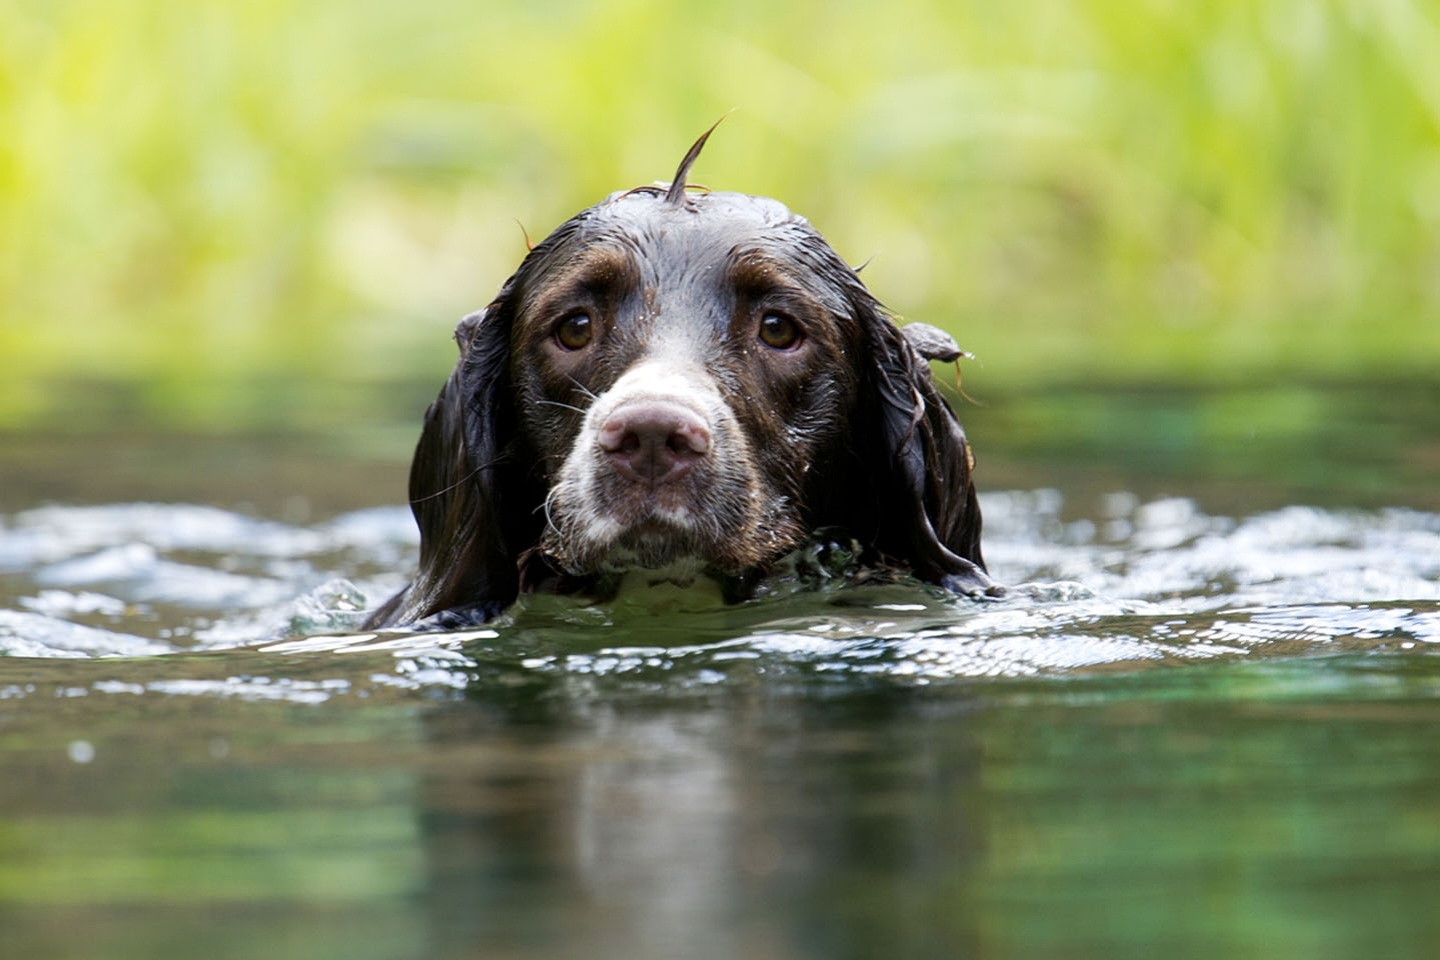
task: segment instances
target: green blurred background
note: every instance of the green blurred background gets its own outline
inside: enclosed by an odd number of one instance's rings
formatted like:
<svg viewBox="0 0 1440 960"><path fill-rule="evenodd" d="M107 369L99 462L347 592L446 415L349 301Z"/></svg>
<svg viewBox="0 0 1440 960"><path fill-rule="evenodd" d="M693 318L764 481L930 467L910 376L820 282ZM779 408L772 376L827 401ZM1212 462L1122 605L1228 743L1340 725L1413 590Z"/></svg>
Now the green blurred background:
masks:
<svg viewBox="0 0 1440 960"><path fill-rule="evenodd" d="M773 195L810 219L852 263L874 257L864 276L898 315L948 327L981 360L964 371L970 393L1096 383L1219 383L1433 378L1440 352L1440 13L1432 3L1278 0L1052 0L800 4L671 2L266 0L0 0L0 425L31 426L61 417L78 384L115 391L129 411L194 425L281 423L335 387L410 399L430 392L454 360L449 334L458 316L485 303L525 252L520 222L534 239L610 191L668 177L693 138L733 107L692 178L714 188Z"/></svg>

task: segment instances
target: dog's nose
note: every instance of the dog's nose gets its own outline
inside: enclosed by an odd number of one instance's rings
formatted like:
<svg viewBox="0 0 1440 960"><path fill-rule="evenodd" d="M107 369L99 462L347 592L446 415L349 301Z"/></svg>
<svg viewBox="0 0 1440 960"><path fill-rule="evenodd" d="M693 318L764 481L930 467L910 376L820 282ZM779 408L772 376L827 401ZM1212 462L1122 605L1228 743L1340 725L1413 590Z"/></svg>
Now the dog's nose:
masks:
<svg viewBox="0 0 1440 960"><path fill-rule="evenodd" d="M701 416L687 407L667 400L633 400L618 407L607 416L599 429L598 443L623 475L652 487L676 481L685 475L697 461L708 454L711 441L709 428Z"/></svg>

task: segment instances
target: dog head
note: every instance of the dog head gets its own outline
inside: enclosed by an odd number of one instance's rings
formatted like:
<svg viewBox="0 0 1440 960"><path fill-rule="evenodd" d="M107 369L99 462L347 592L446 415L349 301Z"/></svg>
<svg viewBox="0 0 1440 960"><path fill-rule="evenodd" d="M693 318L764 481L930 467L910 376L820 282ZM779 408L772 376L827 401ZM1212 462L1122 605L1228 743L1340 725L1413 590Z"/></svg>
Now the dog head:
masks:
<svg viewBox="0 0 1440 960"><path fill-rule="evenodd" d="M487 618L512 601L521 589L556 587L635 568L676 570L742 579L762 572L818 528L839 528L884 559L953 589L986 589L969 448L956 417L933 386L928 366L849 267L807 222L774 200L732 193L687 191L684 181L703 136L670 184L616 193L564 223L531 251L491 304L459 325L460 362L429 412L411 472L411 499L422 534L420 575L370 621L383 626L447 613L453 622Z"/></svg>

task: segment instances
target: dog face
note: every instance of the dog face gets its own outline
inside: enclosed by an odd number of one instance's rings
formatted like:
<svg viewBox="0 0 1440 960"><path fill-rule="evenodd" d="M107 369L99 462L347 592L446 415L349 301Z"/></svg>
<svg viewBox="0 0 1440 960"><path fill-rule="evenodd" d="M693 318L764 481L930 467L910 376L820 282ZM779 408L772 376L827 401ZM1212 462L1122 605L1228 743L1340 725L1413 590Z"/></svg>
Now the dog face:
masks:
<svg viewBox="0 0 1440 960"><path fill-rule="evenodd" d="M831 462L854 409L862 332L827 274L839 267L838 258L803 255L819 235L777 202L735 194L704 194L672 206L658 190L638 190L610 197L550 249L520 295L511 342L510 375L517 388L520 428L535 444L546 496L541 550L569 575L677 566L737 574L775 561L807 533L803 505L815 499L807 488L817 464Z"/></svg>
<svg viewBox="0 0 1440 960"><path fill-rule="evenodd" d="M669 187L643 187L611 196L567 221L532 250L487 309L464 319L455 332L462 357L427 414L411 471L411 504L421 531L420 572L408 587L370 617L368 626L467 624L493 617L523 590L577 590L615 573L646 568L753 581L816 529L839 529L877 561L961 592L993 591L980 556L980 516L970 475L974 464L960 424L933 384L926 357L948 355L954 341L932 328L907 341L851 269L807 222L776 201L733 193L687 193L683 178L705 138L700 139Z"/></svg>

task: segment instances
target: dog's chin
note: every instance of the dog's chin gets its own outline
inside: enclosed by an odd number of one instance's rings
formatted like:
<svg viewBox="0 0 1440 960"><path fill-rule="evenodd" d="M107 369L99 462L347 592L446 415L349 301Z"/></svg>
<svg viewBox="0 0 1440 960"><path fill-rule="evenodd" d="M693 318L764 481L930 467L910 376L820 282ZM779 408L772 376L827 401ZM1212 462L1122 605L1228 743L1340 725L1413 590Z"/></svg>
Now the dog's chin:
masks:
<svg viewBox="0 0 1440 960"><path fill-rule="evenodd" d="M704 541L693 528L664 518L648 517L625 528L609 547L598 566L607 571L678 569L700 569L713 563L716 545Z"/></svg>
<svg viewBox="0 0 1440 960"><path fill-rule="evenodd" d="M691 526L650 514L623 525L613 520L605 520L590 524L588 529L569 537L558 535L553 530L542 539L542 549L563 569L572 575L667 569L698 572L714 564L718 545L706 542Z"/></svg>

